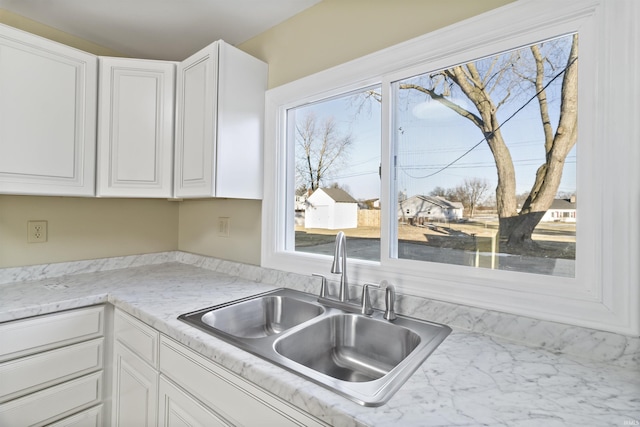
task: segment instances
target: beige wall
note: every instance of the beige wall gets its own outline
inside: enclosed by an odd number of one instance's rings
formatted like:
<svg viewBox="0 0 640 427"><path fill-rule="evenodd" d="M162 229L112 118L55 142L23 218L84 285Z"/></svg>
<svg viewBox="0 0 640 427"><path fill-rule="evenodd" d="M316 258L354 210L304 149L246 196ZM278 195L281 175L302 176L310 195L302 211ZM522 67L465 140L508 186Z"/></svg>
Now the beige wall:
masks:
<svg viewBox="0 0 640 427"><path fill-rule="evenodd" d="M214 200L198 200L184 201L180 203L179 224L179 250L257 265L260 263L261 221L261 201L247 200L216 199ZM225 217L230 218L230 230L229 237L220 237L218 231L218 217Z"/></svg>
<svg viewBox="0 0 640 427"><path fill-rule="evenodd" d="M269 63L269 87L275 87L390 46L509 3L514 0L324 0L319 3L260 35L240 45L241 49Z"/></svg>
<svg viewBox="0 0 640 427"><path fill-rule="evenodd" d="M164 200L135 199L110 199L54 197L11 196L3 195L0 199L0 267L7 267L148 253L176 250L178 246L178 203ZM48 241L44 243L27 243L27 220L48 220Z"/></svg>
<svg viewBox="0 0 640 427"><path fill-rule="evenodd" d="M260 264L261 218L261 205L260 201L234 200L202 200L178 202L159 200L88 199L16 196L0 196L0 267L85 259L178 249L253 264ZM324 0L318 4L243 44L238 47L269 63L269 87L274 87L334 66L505 4L513 0ZM0 9L0 22L99 55L121 56L118 53ZM26 244L26 224L28 219L45 219L50 221L50 242L42 244ZM231 217L231 234L229 238L218 237L217 220L220 216Z"/></svg>

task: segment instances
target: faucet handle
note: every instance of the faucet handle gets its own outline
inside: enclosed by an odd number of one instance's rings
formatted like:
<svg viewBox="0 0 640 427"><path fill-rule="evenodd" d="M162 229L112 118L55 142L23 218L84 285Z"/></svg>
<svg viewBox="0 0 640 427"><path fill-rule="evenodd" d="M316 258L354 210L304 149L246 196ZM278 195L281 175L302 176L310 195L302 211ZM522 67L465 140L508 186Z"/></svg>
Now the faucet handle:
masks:
<svg viewBox="0 0 640 427"><path fill-rule="evenodd" d="M314 277L320 277L321 279L321 286L320 290L319 297L324 298L328 297L327 296L327 278L324 276L320 274L312 273L313 278Z"/></svg>
<svg viewBox="0 0 640 427"><path fill-rule="evenodd" d="M364 284L363 288L362 297L361 309L361 313L365 315L370 315L373 313L373 309L370 298L369 291L369 287L373 286L374 287L379 288L379 285L373 284Z"/></svg>

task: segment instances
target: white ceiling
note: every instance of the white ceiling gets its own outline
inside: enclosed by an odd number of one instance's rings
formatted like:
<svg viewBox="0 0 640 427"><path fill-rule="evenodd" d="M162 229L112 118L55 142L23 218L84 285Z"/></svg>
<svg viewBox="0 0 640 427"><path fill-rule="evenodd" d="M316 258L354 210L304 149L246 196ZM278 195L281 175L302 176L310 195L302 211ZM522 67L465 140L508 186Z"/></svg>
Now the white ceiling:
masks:
<svg viewBox="0 0 640 427"><path fill-rule="evenodd" d="M182 60L215 40L222 39L233 45L239 44L259 34L320 1L316 0L0 0L0 7L15 13L132 57L149 59Z"/></svg>

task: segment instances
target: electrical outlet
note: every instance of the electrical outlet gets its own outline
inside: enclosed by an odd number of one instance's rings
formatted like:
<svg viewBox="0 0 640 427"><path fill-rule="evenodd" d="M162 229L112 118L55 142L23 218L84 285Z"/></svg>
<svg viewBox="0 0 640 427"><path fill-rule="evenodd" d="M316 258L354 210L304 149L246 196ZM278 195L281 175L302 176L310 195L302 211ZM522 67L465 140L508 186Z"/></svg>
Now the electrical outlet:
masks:
<svg viewBox="0 0 640 427"><path fill-rule="evenodd" d="M39 220L38 221L33 220L27 222L28 230L27 243L42 243L47 242L47 221Z"/></svg>
<svg viewBox="0 0 640 427"><path fill-rule="evenodd" d="M218 220L218 236L221 237L230 237L230 218L228 217L219 217Z"/></svg>

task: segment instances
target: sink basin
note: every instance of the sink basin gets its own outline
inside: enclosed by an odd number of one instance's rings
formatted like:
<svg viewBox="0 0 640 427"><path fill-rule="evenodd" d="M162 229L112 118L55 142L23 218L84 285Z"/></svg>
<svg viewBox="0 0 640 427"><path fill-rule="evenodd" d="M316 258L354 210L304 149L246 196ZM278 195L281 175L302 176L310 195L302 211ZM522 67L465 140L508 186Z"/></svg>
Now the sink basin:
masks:
<svg viewBox="0 0 640 427"><path fill-rule="evenodd" d="M179 319L225 341L325 387L364 406L378 406L384 404L404 383L449 334L452 330L446 326L399 315L393 322L383 319L383 311L377 310L370 316L346 313L342 308L322 306L314 295L289 289L282 288L227 303L180 315Z"/></svg>
<svg viewBox="0 0 640 427"><path fill-rule="evenodd" d="M347 315L337 315L325 318L276 342L275 349L279 354L300 364L319 372L344 381L353 382L363 382L378 379L387 374L413 351L421 341L419 335L406 328L388 322L372 319L364 316L351 314Z"/></svg>
<svg viewBox="0 0 640 427"><path fill-rule="evenodd" d="M200 319L203 323L231 335L244 338L258 338L280 333L297 325L307 321L321 314L324 310L320 306L308 303L286 296L265 296L257 298L220 308L207 311Z"/></svg>

